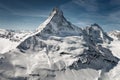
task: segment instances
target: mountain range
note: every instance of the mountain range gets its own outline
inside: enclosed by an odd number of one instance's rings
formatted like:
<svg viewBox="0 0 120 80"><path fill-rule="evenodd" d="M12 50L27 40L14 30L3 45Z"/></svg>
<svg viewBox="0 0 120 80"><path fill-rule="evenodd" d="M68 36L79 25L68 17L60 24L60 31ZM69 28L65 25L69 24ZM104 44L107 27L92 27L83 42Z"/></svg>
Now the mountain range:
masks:
<svg viewBox="0 0 120 80"><path fill-rule="evenodd" d="M87 27L83 28L76 26L67 20L64 16L62 11L58 8L54 8L47 19L37 28L35 32L27 32L21 31L17 32L12 30L8 30L0 29L0 80L119 80L120 78L120 44L120 31L114 31L107 33L97 24L95 23Z"/></svg>

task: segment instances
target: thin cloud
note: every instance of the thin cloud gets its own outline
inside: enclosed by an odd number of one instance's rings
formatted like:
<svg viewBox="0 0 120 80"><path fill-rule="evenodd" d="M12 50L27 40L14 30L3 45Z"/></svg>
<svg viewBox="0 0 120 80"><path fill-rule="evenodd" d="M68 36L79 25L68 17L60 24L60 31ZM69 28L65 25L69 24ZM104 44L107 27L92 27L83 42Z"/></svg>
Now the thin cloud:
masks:
<svg viewBox="0 0 120 80"><path fill-rule="evenodd" d="M14 11L14 10L5 5L1 3L0 4L0 8L2 8L7 11L13 13Z"/></svg>
<svg viewBox="0 0 120 80"><path fill-rule="evenodd" d="M89 26L93 23L90 21L78 21L75 23L73 23L80 27L84 27Z"/></svg>
<svg viewBox="0 0 120 80"><path fill-rule="evenodd" d="M96 0L73 0L72 2L80 6L81 7L82 7L88 11L98 11L99 7L98 9L98 4Z"/></svg>
<svg viewBox="0 0 120 80"><path fill-rule="evenodd" d="M49 12L48 11L50 10L42 10L36 9L32 9L31 6L22 2L19 2L25 7L23 8L13 8L7 5L0 3L0 8L1 8L5 11L7 11L11 13L13 15L22 16L26 17L24 16L31 17L45 17L46 18L47 17ZM26 7L26 5L27 5L27 6Z"/></svg>
<svg viewBox="0 0 120 80"><path fill-rule="evenodd" d="M24 11L20 11L12 13L15 15L22 16L26 17L24 16L31 17L44 17L44 18L48 17L48 16L47 12L42 12L41 14L41 11L34 12L30 11L22 12Z"/></svg>
<svg viewBox="0 0 120 80"><path fill-rule="evenodd" d="M115 11L117 12L113 12L108 15L108 17L107 22L108 20L111 24L111 22L115 24L120 24L120 20L119 15L120 17L120 11Z"/></svg>
<svg viewBox="0 0 120 80"><path fill-rule="evenodd" d="M120 5L120 0L110 0L110 4L113 5Z"/></svg>

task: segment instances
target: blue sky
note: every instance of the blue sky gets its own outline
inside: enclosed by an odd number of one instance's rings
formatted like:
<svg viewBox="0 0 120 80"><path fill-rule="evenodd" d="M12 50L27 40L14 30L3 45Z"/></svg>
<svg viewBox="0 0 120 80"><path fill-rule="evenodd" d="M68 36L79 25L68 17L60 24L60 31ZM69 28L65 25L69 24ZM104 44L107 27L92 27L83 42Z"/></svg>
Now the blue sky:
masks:
<svg viewBox="0 0 120 80"><path fill-rule="evenodd" d="M28 30L34 30L48 17L50 12L51 12L52 8L57 6L57 7L61 8L62 11L63 9L64 15L67 19L67 20L80 27L83 27L88 26L94 23L98 23L105 31L120 30L120 0L0 0L0 28L7 29Z"/></svg>

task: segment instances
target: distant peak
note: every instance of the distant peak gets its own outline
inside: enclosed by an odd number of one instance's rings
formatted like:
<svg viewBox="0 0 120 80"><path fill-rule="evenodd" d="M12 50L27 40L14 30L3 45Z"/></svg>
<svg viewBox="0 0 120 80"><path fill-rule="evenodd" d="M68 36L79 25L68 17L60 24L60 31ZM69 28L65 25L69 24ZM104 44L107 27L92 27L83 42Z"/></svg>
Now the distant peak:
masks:
<svg viewBox="0 0 120 80"><path fill-rule="evenodd" d="M100 26L96 23L95 23L90 26L95 26L99 27Z"/></svg>
<svg viewBox="0 0 120 80"><path fill-rule="evenodd" d="M102 31L103 31L101 27L96 23L95 23L91 25L91 28L94 29L98 29Z"/></svg>

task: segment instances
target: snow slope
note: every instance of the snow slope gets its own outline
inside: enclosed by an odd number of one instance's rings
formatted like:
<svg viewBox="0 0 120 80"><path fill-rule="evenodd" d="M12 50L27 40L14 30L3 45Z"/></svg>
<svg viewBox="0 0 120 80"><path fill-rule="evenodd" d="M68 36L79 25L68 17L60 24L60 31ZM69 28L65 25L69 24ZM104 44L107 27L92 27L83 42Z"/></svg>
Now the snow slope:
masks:
<svg viewBox="0 0 120 80"><path fill-rule="evenodd" d="M16 48L17 42L13 42L8 39L0 38L0 53L4 53Z"/></svg>
<svg viewBox="0 0 120 80"><path fill-rule="evenodd" d="M32 34L29 32L16 31L10 30L0 29L0 53L4 54L5 52L9 52L11 50L16 48L19 44L21 40L22 39L29 34Z"/></svg>
<svg viewBox="0 0 120 80"><path fill-rule="evenodd" d="M62 11L57 8L54 8L47 20L41 24L35 32L22 38L15 48L9 52L7 52L4 54L0 54L0 64L1 62L0 69L0 79L3 80L111 80L116 79L114 80L119 80L119 75L118 71L120 70L119 58L118 52L116 55L117 50L119 50L118 46L115 46L116 50L114 51L114 38L112 38L106 33L103 30L98 24L94 24L90 26L83 29L80 28L74 25L65 19L65 18Z"/></svg>

